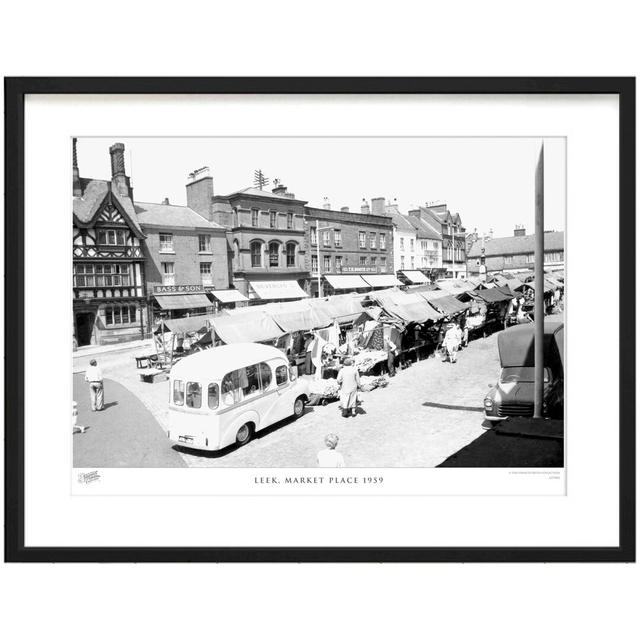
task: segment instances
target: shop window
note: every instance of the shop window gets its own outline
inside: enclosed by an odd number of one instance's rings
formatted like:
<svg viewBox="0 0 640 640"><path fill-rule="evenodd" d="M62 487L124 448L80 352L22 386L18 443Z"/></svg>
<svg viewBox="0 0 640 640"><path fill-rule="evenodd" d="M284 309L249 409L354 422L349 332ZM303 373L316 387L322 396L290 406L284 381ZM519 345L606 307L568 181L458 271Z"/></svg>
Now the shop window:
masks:
<svg viewBox="0 0 640 640"><path fill-rule="evenodd" d="M208 385L208 405L209 409L217 409L219 405L219 389L218 384L212 383Z"/></svg>
<svg viewBox="0 0 640 640"><path fill-rule="evenodd" d="M183 381L179 380L174 380L173 391L173 402L175 405L182 406L184 403L184 385Z"/></svg>
<svg viewBox="0 0 640 640"><path fill-rule="evenodd" d="M137 323L137 307L134 305L111 305L106 307L105 308L105 325L107 326L129 324Z"/></svg>
<svg viewBox="0 0 640 640"><path fill-rule="evenodd" d="M186 386L186 406L192 408L200 408L202 401L202 389L200 383L194 382L188 382Z"/></svg>
<svg viewBox="0 0 640 640"><path fill-rule="evenodd" d="M295 243L288 243L286 246L286 267L295 267L296 263L296 247Z"/></svg>
<svg viewBox="0 0 640 640"><path fill-rule="evenodd" d="M268 249L269 251L269 267L279 267L279 251L280 245L276 242L271 242Z"/></svg>
<svg viewBox="0 0 640 640"><path fill-rule="evenodd" d="M288 371L286 365L282 365L277 367L275 372L276 380L276 385L280 386L288 383Z"/></svg>
<svg viewBox="0 0 640 640"><path fill-rule="evenodd" d="M251 260L251 267L262 267L262 242L252 242L250 246Z"/></svg>
<svg viewBox="0 0 640 640"><path fill-rule="evenodd" d="M165 233L159 233L160 253L164 253L168 252L171 253L174 251L173 240L173 234Z"/></svg>
<svg viewBox="0 0 640 640"><path fill-rule="evenodd" d="M198 235L199 247L199 252L204 253L211 253L211 235Z"/></svg>

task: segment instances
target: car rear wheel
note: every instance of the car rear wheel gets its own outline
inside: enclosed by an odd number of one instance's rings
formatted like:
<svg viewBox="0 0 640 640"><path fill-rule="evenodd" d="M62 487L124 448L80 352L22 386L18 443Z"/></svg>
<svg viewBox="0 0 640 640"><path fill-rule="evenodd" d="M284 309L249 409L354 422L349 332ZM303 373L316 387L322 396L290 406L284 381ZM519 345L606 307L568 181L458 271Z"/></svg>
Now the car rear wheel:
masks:
<svg viewBox="0 0 640 640"><path fill-rule="evenodd" d="M252 423L247 423L238 429L236 436L236 440L237 444L241 446L247 444L252 438L254 431Z"/></svg>
<svg viewBox="0 0 640 640"><path fill-rule="evenodd" d="M299 418L304 414L305 400L302 395L295 400L294 405L294 414L295 418Z"/></svg>

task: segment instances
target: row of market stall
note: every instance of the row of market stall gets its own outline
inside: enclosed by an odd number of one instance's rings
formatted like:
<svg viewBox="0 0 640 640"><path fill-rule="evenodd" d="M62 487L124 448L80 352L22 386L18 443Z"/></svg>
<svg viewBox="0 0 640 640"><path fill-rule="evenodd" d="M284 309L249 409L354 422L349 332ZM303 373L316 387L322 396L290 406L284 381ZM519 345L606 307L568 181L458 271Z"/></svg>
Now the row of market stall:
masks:
<svg viewBox="0 0 640 640"><path fill-rule="evenodd" d="M503 327L508 317L524 306L526 299L535 292L534 284L503 276L494 276L490 282L467 280L445 280L432 284L388 288L364 293L353 293L316 299L311 298L228 309L214 315L160 321L154 333L159 362L168 367L178 358L194 351L219 345L246 342L272 343L285 352L302 373L318 378L333 377L346 356L352 357L363 374L384 368L389 349L394 347L400 360L419 359L439 347L448 324L454 321L468 330L470 338ZM549 292L552 300L564 284L558 280L545 280L545 301Z"/></svg>

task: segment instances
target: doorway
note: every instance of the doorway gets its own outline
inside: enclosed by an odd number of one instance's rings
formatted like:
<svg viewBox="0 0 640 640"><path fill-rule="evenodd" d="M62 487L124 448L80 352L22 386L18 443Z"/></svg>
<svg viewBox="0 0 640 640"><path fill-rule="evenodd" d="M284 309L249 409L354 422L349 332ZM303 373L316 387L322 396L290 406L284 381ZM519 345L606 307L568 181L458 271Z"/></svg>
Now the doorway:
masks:
<svg viewBox="0 0 640 640"><path fill-rule="evenodd" d="M76 336L79 347L83 346L90 345L92 340L95 317L94 312L81 312L76 314Z"/></svg>

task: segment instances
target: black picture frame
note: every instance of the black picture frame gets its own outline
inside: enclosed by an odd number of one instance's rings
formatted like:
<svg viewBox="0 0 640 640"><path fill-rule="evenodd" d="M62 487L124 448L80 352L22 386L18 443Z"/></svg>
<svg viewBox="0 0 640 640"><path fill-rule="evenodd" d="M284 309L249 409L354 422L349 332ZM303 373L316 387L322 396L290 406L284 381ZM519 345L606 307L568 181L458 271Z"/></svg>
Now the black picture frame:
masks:
<svg viewBox="0 0 640 640"><path fill-rule="evenodd" d="M5 561L14 562L635 562L635 140L635 77L460 77L440 78L418 77L211 77L5 77ZM624 313L620 312L619 467L619 545L614 547L330 547L215 547L169 547L26 547L24 535L25 498L24 483L24 299L24 101L27 94L615 94L619 97L620 298L625 300Z"/></svg>

